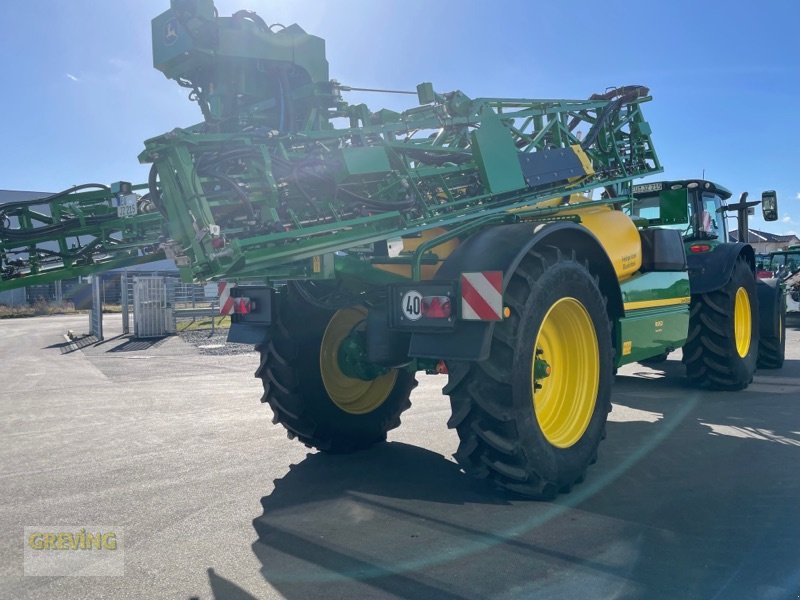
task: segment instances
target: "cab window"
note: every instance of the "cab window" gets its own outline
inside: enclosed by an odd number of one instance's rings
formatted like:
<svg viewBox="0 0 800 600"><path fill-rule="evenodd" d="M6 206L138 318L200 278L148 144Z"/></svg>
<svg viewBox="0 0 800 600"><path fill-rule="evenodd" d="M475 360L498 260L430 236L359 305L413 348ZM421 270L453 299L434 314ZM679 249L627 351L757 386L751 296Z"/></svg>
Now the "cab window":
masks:
<svg viewBox="0 0 800 600"><path fill-rule="evenodd" d="M697 221L700 231L708 235L723 239L725 238L725 228L724 213L718 211L722 204L720 198L716 194L704 192L701 199L701 212Z"/></svg>

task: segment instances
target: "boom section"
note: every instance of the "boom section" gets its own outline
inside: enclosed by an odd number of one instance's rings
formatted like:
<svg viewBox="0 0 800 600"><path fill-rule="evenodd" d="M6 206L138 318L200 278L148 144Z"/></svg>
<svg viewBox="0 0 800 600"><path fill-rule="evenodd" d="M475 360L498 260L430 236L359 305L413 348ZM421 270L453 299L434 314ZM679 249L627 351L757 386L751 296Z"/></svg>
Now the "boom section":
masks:
<svg viewBox="0 0 800 600"><path fill-rule="evenodd" d="M46 197L0 205L0 291L30 285L40 284L164 258L164 253L160 248L163 220L147 197L136 193L137 188L121 181L112 188L99 184L85 184Z"/></svg>
<svg viewBox="0 0 800 600"><path fill-rule="evenodd" d="M421 105L400 114L341 104L329 117L349 119L349 126L340 130L327 128L292 132L254 128L235 133L211 132L208 122L148 140L139 160L153 163L150 194L167 218L171 242L168 252L183 270L185 279L262 276L278 273L277 266L435 228L450 228L524 207L533 215L554 216L571 209L552 200L602 187L605 199L629 195L632 180L662 171L640 105L650 99L645 88L631 86L587 100L470 99L461 93L435 94L427 83L418 87Z"/></svg>

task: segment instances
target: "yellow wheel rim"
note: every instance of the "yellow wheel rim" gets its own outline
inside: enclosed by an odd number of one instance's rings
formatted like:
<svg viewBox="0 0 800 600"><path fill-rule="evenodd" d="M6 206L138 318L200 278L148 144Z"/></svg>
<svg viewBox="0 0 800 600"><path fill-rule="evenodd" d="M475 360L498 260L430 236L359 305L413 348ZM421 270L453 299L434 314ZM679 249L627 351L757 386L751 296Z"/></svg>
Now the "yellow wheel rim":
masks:
<svg viewBox="0 0 800 600"><path fill-rule="evenodd" d="M396 369L369 381L345 376L339 365L338 354L340 346L352 330L364 322L367 312L363 307L351 307L337 311L331 319L325 331L321 342L320 359L320 370L324 387L333 403L342 410L351 414L366 414L378 408L389 396L395 384L398 374Z"/></svg>
<svg viewBox="0 0 800 600"><path fill-rule="evenodd" d="M736 349L740 357L743 358L748 354L750 348L752 331L752 322L751 307L747 291L743 287L739 287L735 296L734 319L734 329Z"/></svg>
<svg viewBox="0 0 800 600"><path fill-rule="evenodd" d="M568 448L579 441L588 427L594 411L599 385L599 351L597 337L592 320L582 303L572 297L565 297L553 304L544 317L535 342L531 381L534 410L540 429L549 443L560 448ZM543 370L542 364L548 365Z"/></svg>

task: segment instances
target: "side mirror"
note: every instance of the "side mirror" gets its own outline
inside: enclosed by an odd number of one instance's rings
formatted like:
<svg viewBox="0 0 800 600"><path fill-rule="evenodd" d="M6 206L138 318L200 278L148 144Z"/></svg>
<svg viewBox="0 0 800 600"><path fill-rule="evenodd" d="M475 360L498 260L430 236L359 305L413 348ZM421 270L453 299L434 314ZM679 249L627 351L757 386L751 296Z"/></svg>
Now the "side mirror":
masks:
<svg viewBox="0 0 800 600"><path fill-rule="evenodd" d="M762 213L764 221L776 221L778 217L777 196L775 190L770 190L762 192L761 205Z"/></svg>

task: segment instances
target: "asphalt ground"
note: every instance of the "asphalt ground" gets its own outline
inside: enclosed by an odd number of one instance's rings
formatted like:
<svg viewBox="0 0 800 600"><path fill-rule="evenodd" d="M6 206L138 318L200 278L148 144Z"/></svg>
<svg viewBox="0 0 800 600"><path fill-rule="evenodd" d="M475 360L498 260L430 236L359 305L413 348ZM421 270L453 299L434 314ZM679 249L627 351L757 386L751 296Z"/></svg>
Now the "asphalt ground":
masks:
<svg viewBox="0 0 800 600"><path fill-rule="evenodd" d="M689 598L800 599L800 322L791 321L784 369L759 372L747 392L699 392L687 386L677 352L659 370L632 364L621 369L615 383L608 435L585 482L553 503L533 502L496 492L462 474L451 458L458 439L446 426L450 406L440 390L446 378L422 376L401 428L391 433L388 443L351 456L320 455L289 439L260 402L260 382L252 377L257 361L255 354L215 354L175 337L154 343L115 337L115 316L105 319L111 339L75 351L63 345L65 330L86 331L87 316L63 316L0 321L0 598L208 598L368 599ZM23 568L24 526L105 525L124 531L124 577L25 577Z"/></svg>

